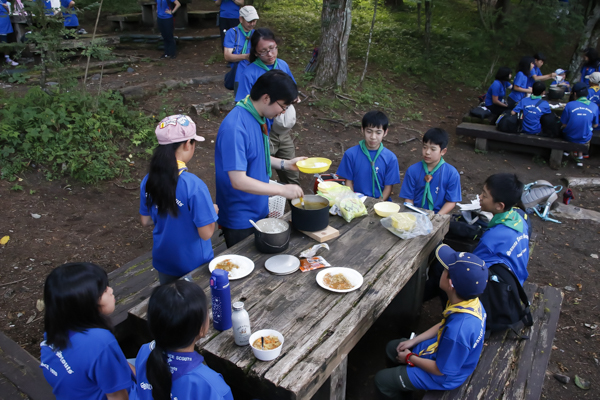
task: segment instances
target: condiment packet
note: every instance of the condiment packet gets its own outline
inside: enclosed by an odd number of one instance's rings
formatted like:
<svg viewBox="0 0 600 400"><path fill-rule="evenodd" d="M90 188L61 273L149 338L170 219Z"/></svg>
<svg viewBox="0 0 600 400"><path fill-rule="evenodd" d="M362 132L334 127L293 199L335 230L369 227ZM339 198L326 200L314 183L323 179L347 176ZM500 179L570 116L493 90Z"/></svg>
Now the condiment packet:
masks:
<svg viewBox="0 0 600 400"><path fill-rule="evenodd" d="M328 244L324 243L320 244L318 244L311 247L311 248L307 249L300 253L299 258L305 258L314 257L319 249L324 248L328 249L329 251L329 247Z"/></svg>
<svg viewBox="0 0 600 400"><path fill-rule="evenodd" d="M329 267L330 265L323 257L319 256L314 256L316 257L303 258L299 261L301 262L300 266L300 270L303 272L309 271L326 267Z"/></svg>

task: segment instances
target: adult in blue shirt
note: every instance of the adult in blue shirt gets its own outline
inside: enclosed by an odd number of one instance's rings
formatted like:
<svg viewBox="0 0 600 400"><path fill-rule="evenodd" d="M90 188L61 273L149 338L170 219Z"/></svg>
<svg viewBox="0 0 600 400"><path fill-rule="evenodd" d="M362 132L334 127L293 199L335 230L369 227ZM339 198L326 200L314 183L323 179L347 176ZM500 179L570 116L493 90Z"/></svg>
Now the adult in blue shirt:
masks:
<svg viewBox="0 0 600 400"><path fill-rule="evenodd" d="M532 89L532 96L523 98L512 111L512 115L522 112L523 127L522 132L529 134L534 134L536 135L542 132L542 126L540 120L543 115L552 113L547 101L542 99L546 85L542 82L534 82Z"/></svg>
<svg viewBox="0 0 600 400"><path fill-rule="evenodd" d="M593 72L600 71L600 67L599 66L600 62L600 58L596 49L590 47L585 50L583 54L584 63L581 70L581 75L580 82L584 83L589 86L589 78L585 78L593 73Z"/></svg>
<svg viewBox="0 0 600 400"><path fill-rule="evenodd" d="M176 58L176 44L174 36L174 25L173 14L182 6L178 0L157 0L157 25L163 38L164 46L164 53L161 58L173 59Z"/></svg>
<svg viewBox="0 0 600 400"><path fill-rule="evenodd" d="M215 5L220 7L219 18L219 25L221 40L222 47L224 47L224 42L226 31L234 27L239 23L239 19L240 15L239 12L240 8L244 6L244 0L215 0Z"/></svg>
<svg viewBox="0 0 600 400"><path fill-rule="evenodd" d="M579 82L573 86L573 95L576 100L571 101L566 105L561 117L562 131L564 140L576 143L587 143L591 140L593 129L599 126L599 110L598 106L587 98L588 94L588 88L584 83ZM577 160L577 166L583 167L582 159L587 158L583 152L577 152L575 156Z"/></svg>
<svg viewBox="0 0 600 400"><path fill-rule="evenodd" d="M556 78L555 71L549 74L543 75L540 68L544 65L546 58L543 53L535 53L534 56L534 67L531 72L529 79L529 86L533 86L533 83L540 81L544 81Z"/></svg>
<svg viewBox="0 0 600 400"><path fill-rule="evenodd" d="M226 61L230 63L231 70L228 74L233 74L234 80L237 75L239 70L242 75L246 65L247 66L252 47L250 40L259 17L256 9L252 6L245 6L240 9L239 25L228 30L225 35L224 44L224 57ZM240 81L235 80L234 89L234 97Z"/></svg>
<svg viewBox="0 0 600 400"><path fill-rule="evenodd" d="M506 89L511 89L512 87L510 80L512 76L512 72L511 68L505 67L500 67L497 72L494 81L488 89L485 99L485 106L492 112L492 122L495 122L499 115L500 115L505 111L509 109L505 99L506 93Z"/></svg>
<svg viewBox="0 0 600 400"><path fill-rule="evenodd" d="M218 131L215 149L216 199L219 210L219 224L222 228L227 246L230 247L252 234L254 230L249 220L257 221L268 216L268 197L278 195L291 199L303 197L303 190L297 185L273 185L268 183L272 168L286 170L298 170L296 163L305 157L298 157L289 161L270 156L269 133L267 127L267 119L275 117L283 113L298 96L297 87L288 74L278 70L266 72L257 80L248 97L238 103L222 122Z"/></svg>
<svg viewBox="0 0 600 400"><path fill-rule="evenodd" d="M0 0L0 43L7 43L8 34L12 33L13 31L12 25L10 20L9 11L9 5L7 4L8 0ZM3 54L6 61L4 62L12 66L16 66L19 64L14 61L6 54L0 53L0 58Z"/></svg>
<svg viewBox="0 0 600 400"><path fill-rule="evenodd" d="M509 109L513 109L520 100L532 92L531 88L529 78L534 67L534 57L526 56L521 58L517 68L517 72L513 84L513 88L508 97L507 102Z"/></svg>

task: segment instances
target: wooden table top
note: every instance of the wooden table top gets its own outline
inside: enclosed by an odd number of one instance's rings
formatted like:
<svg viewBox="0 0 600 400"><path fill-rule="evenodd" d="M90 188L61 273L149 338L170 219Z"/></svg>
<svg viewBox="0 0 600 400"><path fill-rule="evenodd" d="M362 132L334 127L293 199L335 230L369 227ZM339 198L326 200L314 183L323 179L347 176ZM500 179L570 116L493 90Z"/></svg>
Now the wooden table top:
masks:
<svg viewBox="0 0 600 400"><path fill-rule="evenodd" d="M344 294L331 292L321 288L316 281L317 270L305 272L298 271L288 276L271 275L264 267L264 262L275 254L262 254L255 249L253 235L223 253L247 256L256 264L253 272L244 279L231 281L232 302L243 301L249 314L252 332L262 329L274 329L284 334L283 352L277 359L269 362L259 361L254 357L250 346L240 347L235 345L232 330L220 332L211 327L207 335L196 343L197 349L203 354L208 365L224 375L226 382L237 390L264 399L309 399L320 387L409 280L413 274L443 238L449 227L449 216L431 215L433 226L432 234L408 240L402 240L385 229L373 209L374 199L368 199L366 203L369 214L347 223L340 217L330 215L330 225L340 231L340 236L329 241L330 251L319 252L332 266L353 268L363 275L365 283L357 290ZM289 247L283 254L295 255L318 243L293 229ZM204 266L194 271L193 278L210 297L209 281L211 272ZM145 319L147 300L128 311L134 317Z"/></svg>

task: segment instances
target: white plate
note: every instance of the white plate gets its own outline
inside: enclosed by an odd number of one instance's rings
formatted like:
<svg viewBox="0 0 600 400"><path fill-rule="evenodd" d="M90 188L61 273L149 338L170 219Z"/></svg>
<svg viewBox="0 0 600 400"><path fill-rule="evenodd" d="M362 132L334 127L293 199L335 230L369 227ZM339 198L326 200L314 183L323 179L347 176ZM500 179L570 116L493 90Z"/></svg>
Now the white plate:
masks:
<svg viewBox="0 0 600 400"><path fill-rule="evenodd" d="M277 255L272 257L267 260L264 265L267 270L272 273L276 275L287 275L293 273L299 269L300 265L300 261L297 257L290 255L282 254L284 255Z"/></svg>
<svg viewBox="0 0 600 400"><path fill-rule="evenodd" d="M209 264L209 271L212 273L218 263L227 259L231 260L233 263L237 264L239 268L232 270L229 274L229 280L235 280L243 278L250 274L254 270L254 265L253 261L246 257L237 255L222 255L213 259Z"/></svg>
<svg viewBox="0 0 600 400"><path fill-rule="evenodd" d="M323 288L330 291L341 293L345 293L353 291L357 289L362 285L363 281L363 276L359 272L355 270L350 268L340 267L330 267L321 271L317 274L316 279L317 283ZM342 273L350 282L353 286L353 288L345 290L339 290L328 287L323 281L324 277L327 273L334 275L340 273Z"/></svg>

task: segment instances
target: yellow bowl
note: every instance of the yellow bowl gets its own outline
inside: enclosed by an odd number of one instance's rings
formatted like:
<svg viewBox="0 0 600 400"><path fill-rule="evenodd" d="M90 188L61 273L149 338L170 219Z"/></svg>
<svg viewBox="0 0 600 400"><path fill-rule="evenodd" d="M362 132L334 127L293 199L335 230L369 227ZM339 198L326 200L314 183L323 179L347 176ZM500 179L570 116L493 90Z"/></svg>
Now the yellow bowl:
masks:
<svg viewBox="0 0 600 400"><path fill-rule="evenodd" d="M388 217L399 212L400 208L400 205L398 204L387 201L382 202L374 204L374 209L377 214L382 217Z"/></svg>
<svg viewBox="0 0 600 400"><path fill-rule="evenodd" d="M310 158L297 162L298 169L304 173L310 174L326 172L329 168L332 162L332 161L326 158Z"/></svg>
<svg viewBox="0 0 600 400"><path fill-rule="evenodd" d="M324 193L325 193L333 188L337 186L341 186L340 183L332 181L326 181L318 184L318 190Z"/></svg>

